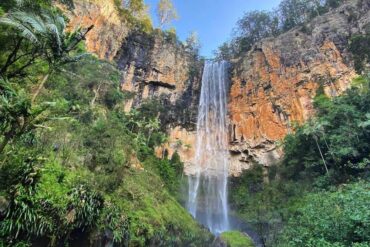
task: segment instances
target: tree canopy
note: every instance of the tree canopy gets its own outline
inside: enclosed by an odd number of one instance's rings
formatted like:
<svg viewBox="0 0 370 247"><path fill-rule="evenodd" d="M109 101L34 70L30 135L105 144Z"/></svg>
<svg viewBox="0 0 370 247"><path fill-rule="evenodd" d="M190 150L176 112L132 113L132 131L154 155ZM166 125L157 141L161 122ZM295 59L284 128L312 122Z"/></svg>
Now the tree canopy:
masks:
<svg viewBox="0 0 370 247"><path fill-rule="evenodd" d="M345 0L282 0L277 9L270 11L253 11L247 12L239 19L235 28L234 29L232 40L229 42L221 45L219 49L215 53L216 57L221 58L217 56L225 57L225 54L230 54L234 57L239 55L240 53L248 51L257 42L264 38L276 36L284 32L297 26L305 24L313 18L327 12L332 9L337 7Z"/></svg>
<svg viewBox="0 0 370 247"><path fill-rule="evenodd" d="M157 11L157 15L160 25L161 28L165 25L169 24L174 20L178 19L178 15L176 10L171 0L161 0L158 2Z"/></svg>

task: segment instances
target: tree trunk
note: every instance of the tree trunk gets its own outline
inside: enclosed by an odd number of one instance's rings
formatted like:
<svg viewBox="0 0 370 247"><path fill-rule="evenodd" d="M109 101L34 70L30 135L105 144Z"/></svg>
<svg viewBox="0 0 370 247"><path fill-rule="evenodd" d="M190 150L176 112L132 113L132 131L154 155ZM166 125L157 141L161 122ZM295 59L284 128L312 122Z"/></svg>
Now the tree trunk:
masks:
<svg viewBox="0 0 370 247"><path fill-rule="evenodd" d="M147 145L148 145L152 134L152 129L151 131L150 129L149 134L147 141Z"/></svg>
<svg viewBox="0 0 370 247"><path fill-rule="evenodd" d="M5 64L0 70L0 75L4 75L9 67L10 66L16 61L17 54L21 46L21 44L23 40L23 38L20 38L17 42L14 49L11 54L10 53Z"/></svg>
<svg viewBox="0 0 370 247"><path fill-rule="evenodd" d="M38 87L35 93L32 98L31 102L33 103L37 97L44 86L49 77L50 73L49 73L45 75Z"/></svg>
<svg viewBox="0 0 370 247"><path fill-rule="evenodd" d="M318 137L314 136L314 139L318 148L320 154L324 164L325 169L327 174L329 173L328 170L326 162L323 155L320 147L318 143L317 138Z"/></svg>

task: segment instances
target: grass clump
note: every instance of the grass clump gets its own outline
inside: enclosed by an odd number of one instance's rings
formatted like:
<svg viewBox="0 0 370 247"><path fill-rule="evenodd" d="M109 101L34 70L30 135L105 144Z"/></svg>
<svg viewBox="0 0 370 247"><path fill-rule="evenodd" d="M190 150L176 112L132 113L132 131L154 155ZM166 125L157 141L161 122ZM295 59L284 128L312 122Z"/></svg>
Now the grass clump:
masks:
<svg viewBox="0 0 370 247"><path fill-rule="evenodd" d="M237 231L229 231L221 234L221 239L226 243L228 247L253 247L255 246L251 238L244 233Z"/></svg>

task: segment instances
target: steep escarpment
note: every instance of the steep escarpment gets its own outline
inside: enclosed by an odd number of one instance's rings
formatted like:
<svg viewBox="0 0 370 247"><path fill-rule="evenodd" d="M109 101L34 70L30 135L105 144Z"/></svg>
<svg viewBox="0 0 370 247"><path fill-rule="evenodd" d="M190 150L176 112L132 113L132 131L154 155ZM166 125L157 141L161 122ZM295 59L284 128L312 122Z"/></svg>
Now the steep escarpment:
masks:
<svg viewBox="0 0 370 247"><path fill-rule="evenodd" d="M68 14L70 21L70 29L95 25L85 38L88 51L96 53L99 57L116 62L122 73L121 84L121 89L127 93L128 98L124 106L126 111L136 108L151 99L156 99L163 109L160 117L162 124L169 130L169 139L167 144L157 149L157 156L167 155L171 157L173 153L178 152L185 163L190 163L193 157L195 142L195 126L200 88L200 84L203 62L187 47L179 41L173 33L156 30L149 33L130 27L129 23L120 15L113 1L103 1L91 0L87 1L76 1L74 10Z"/></svg>
<svg viewBox="0 0 370 247"><path fill-rule="evenodd" d="M69 29L85 28L93 26L92 30L86 35L86 42L87 50L96 54L101 58L113 61L117 64L122 73L121 86L122 90L130 93L130 97L125 106L126 111L137 107L146 100L155 98L160 99L162 104L167 107L166 122L190 126L194 123L197 97L199 89L199 83L201 75L202 62L183 44L177 40L176 34L157 30L146 32L128 21L124 14L122 14L114 1L100 1L94 0L82 1L75 1L75 9L66 12L70 20Z"/></svg>
<svg viewBox="0 0 370 247"><path fill-rule="evenodd" d="M276 162L283 155L276 143L288 133L294 130L295 123L302 123L314 114L313 100L317 90L322 87L327 95L335 96L347 89L352 78L356 76L351 55L348 50L349 41L352 35L367 32L369 20L369 6L367 2L359 0L348 2L326 14L317 17L303 26L297 27L277 37L265 39L255 44L251 50L232 62L233 66L229 99L229 149L231 154L230 173L237 176L243 169L248 169L254 162L268 166ZM169 142L156 150L158 156L170 155L177 151L186 165L193 162L195 143L195 126L200 88L202 62L190 52L170 33L155 31L150 34L129 27L128 23L119 16L113 2L76 1L76 8L70 16L72 27L94 25L94 29L88 34L86 42L88 50L97 53L99 57L115 61L122 72L121 87L123 91L129 92L130 98L126 101L125 111L136 108L149 99L157 99L165 110L161 115L162 124L167 126L169 133Z"/></svg>
<svg viewBox="0 0 370 247"><path fill-rule="evenodd" d="M192 53L188 52L182 44L177 41L176 37L169 33L156 32L151 34L132 32L126 39L115 58L121 71L123 71L122 84L122 90L132 93L133 97L126 103L126 110L139 106L143 101L154 98L161 99L161 102L168 108L166 114L173 114L173 108L176 104L181 106L176 109L176 116L171 116L174 121L176 117L179 122L188 122L196 116L189 111L187 119L180 115L187 114L182 110L195 107L199 88L200 68L202 67Z"/></svg>
<svg viewBox="0 0 370 247"><path fill-rule="evenodd" d="M123 41L128 34L131 28L126 18L121 16L113 0L104 1L94 0L78 0L74 2L75 8L72 9L65 12L69 19L69 29L74 30L81 27L83 28L88 27L93 25L95 27L86 35L86 46L89 52L92 52L96 54L102 59L112 60L119 50Z"/></svg>
<svg viewBox="0 0 370 247"><path fill-rule="evenodd" d="M275 38L265 39L255 44L252 50L233 63L234 67L229 102L230 128L230 150L232 157L230 168L232 173L236 174L242 170L247 169L254 163L258 163L268 166L274 163L281 157L282 153L278 148L276 142L280 140L288 133L294 130L294 124L304 122L314 114L313 100L317 90L322 87L327 95L332 97L340 94L349 87L351 79L356 76L351 55L348 51L349 41L352 35L366 32L369 27L370 18L369 5L366 1L350 1L340 7L324 15L317 17L304 26L298 27Z"/></svg>
<svg viewBox="0 0 370 247"><path fill-rule="evenodd" d="M356 76L352 54L347 50L352 36L368 32L370 20L369 5L366 1L349 1L336 9L317 17L303 26L297 27L276 37L264 39L253 46L251 50L232 62L231 81L228 109L229 115L229 143L230 157L229 174L235 175L257 163L261 164L267 167L275 163L282 157L283 153L279 148L277 143L294 130L294 126L304 122L314 115L313 103L317 90L321 88L330 97L338 96L350 86L350 82ZM164 153L171 155L175 152L179 153L185 163L185 172L194 160L196 139L194 130L185 129L178 123L176 127L171 129L169 143L157 150L159 156ZM196 91L192 91L193 99L199 92L199 85Z"/></svg>
<svg viewBox="0 0 370 247"><path fill-rule="evenodd" d="M131 96L125 104L125 111L138 107L143 103L150 99L155 100L161 105L162 110L159 116L162 125L166 127L169 135L168 142L164 145L157 148L156 152L158 157L162 157L166 156L171 157L175 152L179 153L182 160L186 164L191 163L194 156L195 138L195 127L200 90L201 71L203 67L202 61L200 61L171 35L159 33L150 35L141 33L133 33L124 42L120 51L115 58L121 71L123 71L123 75L121 83L122 90L131 94Z"/></svg>

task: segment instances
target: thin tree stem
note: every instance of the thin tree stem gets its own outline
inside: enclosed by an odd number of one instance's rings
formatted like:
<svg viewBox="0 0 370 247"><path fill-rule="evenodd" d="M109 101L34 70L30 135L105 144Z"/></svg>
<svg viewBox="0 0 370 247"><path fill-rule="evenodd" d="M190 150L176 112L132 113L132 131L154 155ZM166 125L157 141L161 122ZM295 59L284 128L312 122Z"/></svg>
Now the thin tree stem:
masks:
<svg viewBox="0 0 370 247"><path fill-rule="evenodd" d="M35 93L32 98L31 102L33 103L37 97L44 86L49 77L50 73L49 73L45 75L38 87Z"/></svg>
<svg viewBox="0 0 370 247"><path fill-rule="evenodd" d="M10 55L9 55L5 64L0 70L0 74L5 74L9 66L10 66L16 61L15 59L20 48L21 44L23 40L23 38L20 38L17 42L14 49Z"/></svg>
<svg viewBox="0 0 370 247"><path fill-rule="evenodd" d="M324 164L325 169L327 174L329 173L326 162L323 155L320 147L318 143L317 138L318 137L314 136L314 139L318 148L320 154Z"/></svg>

